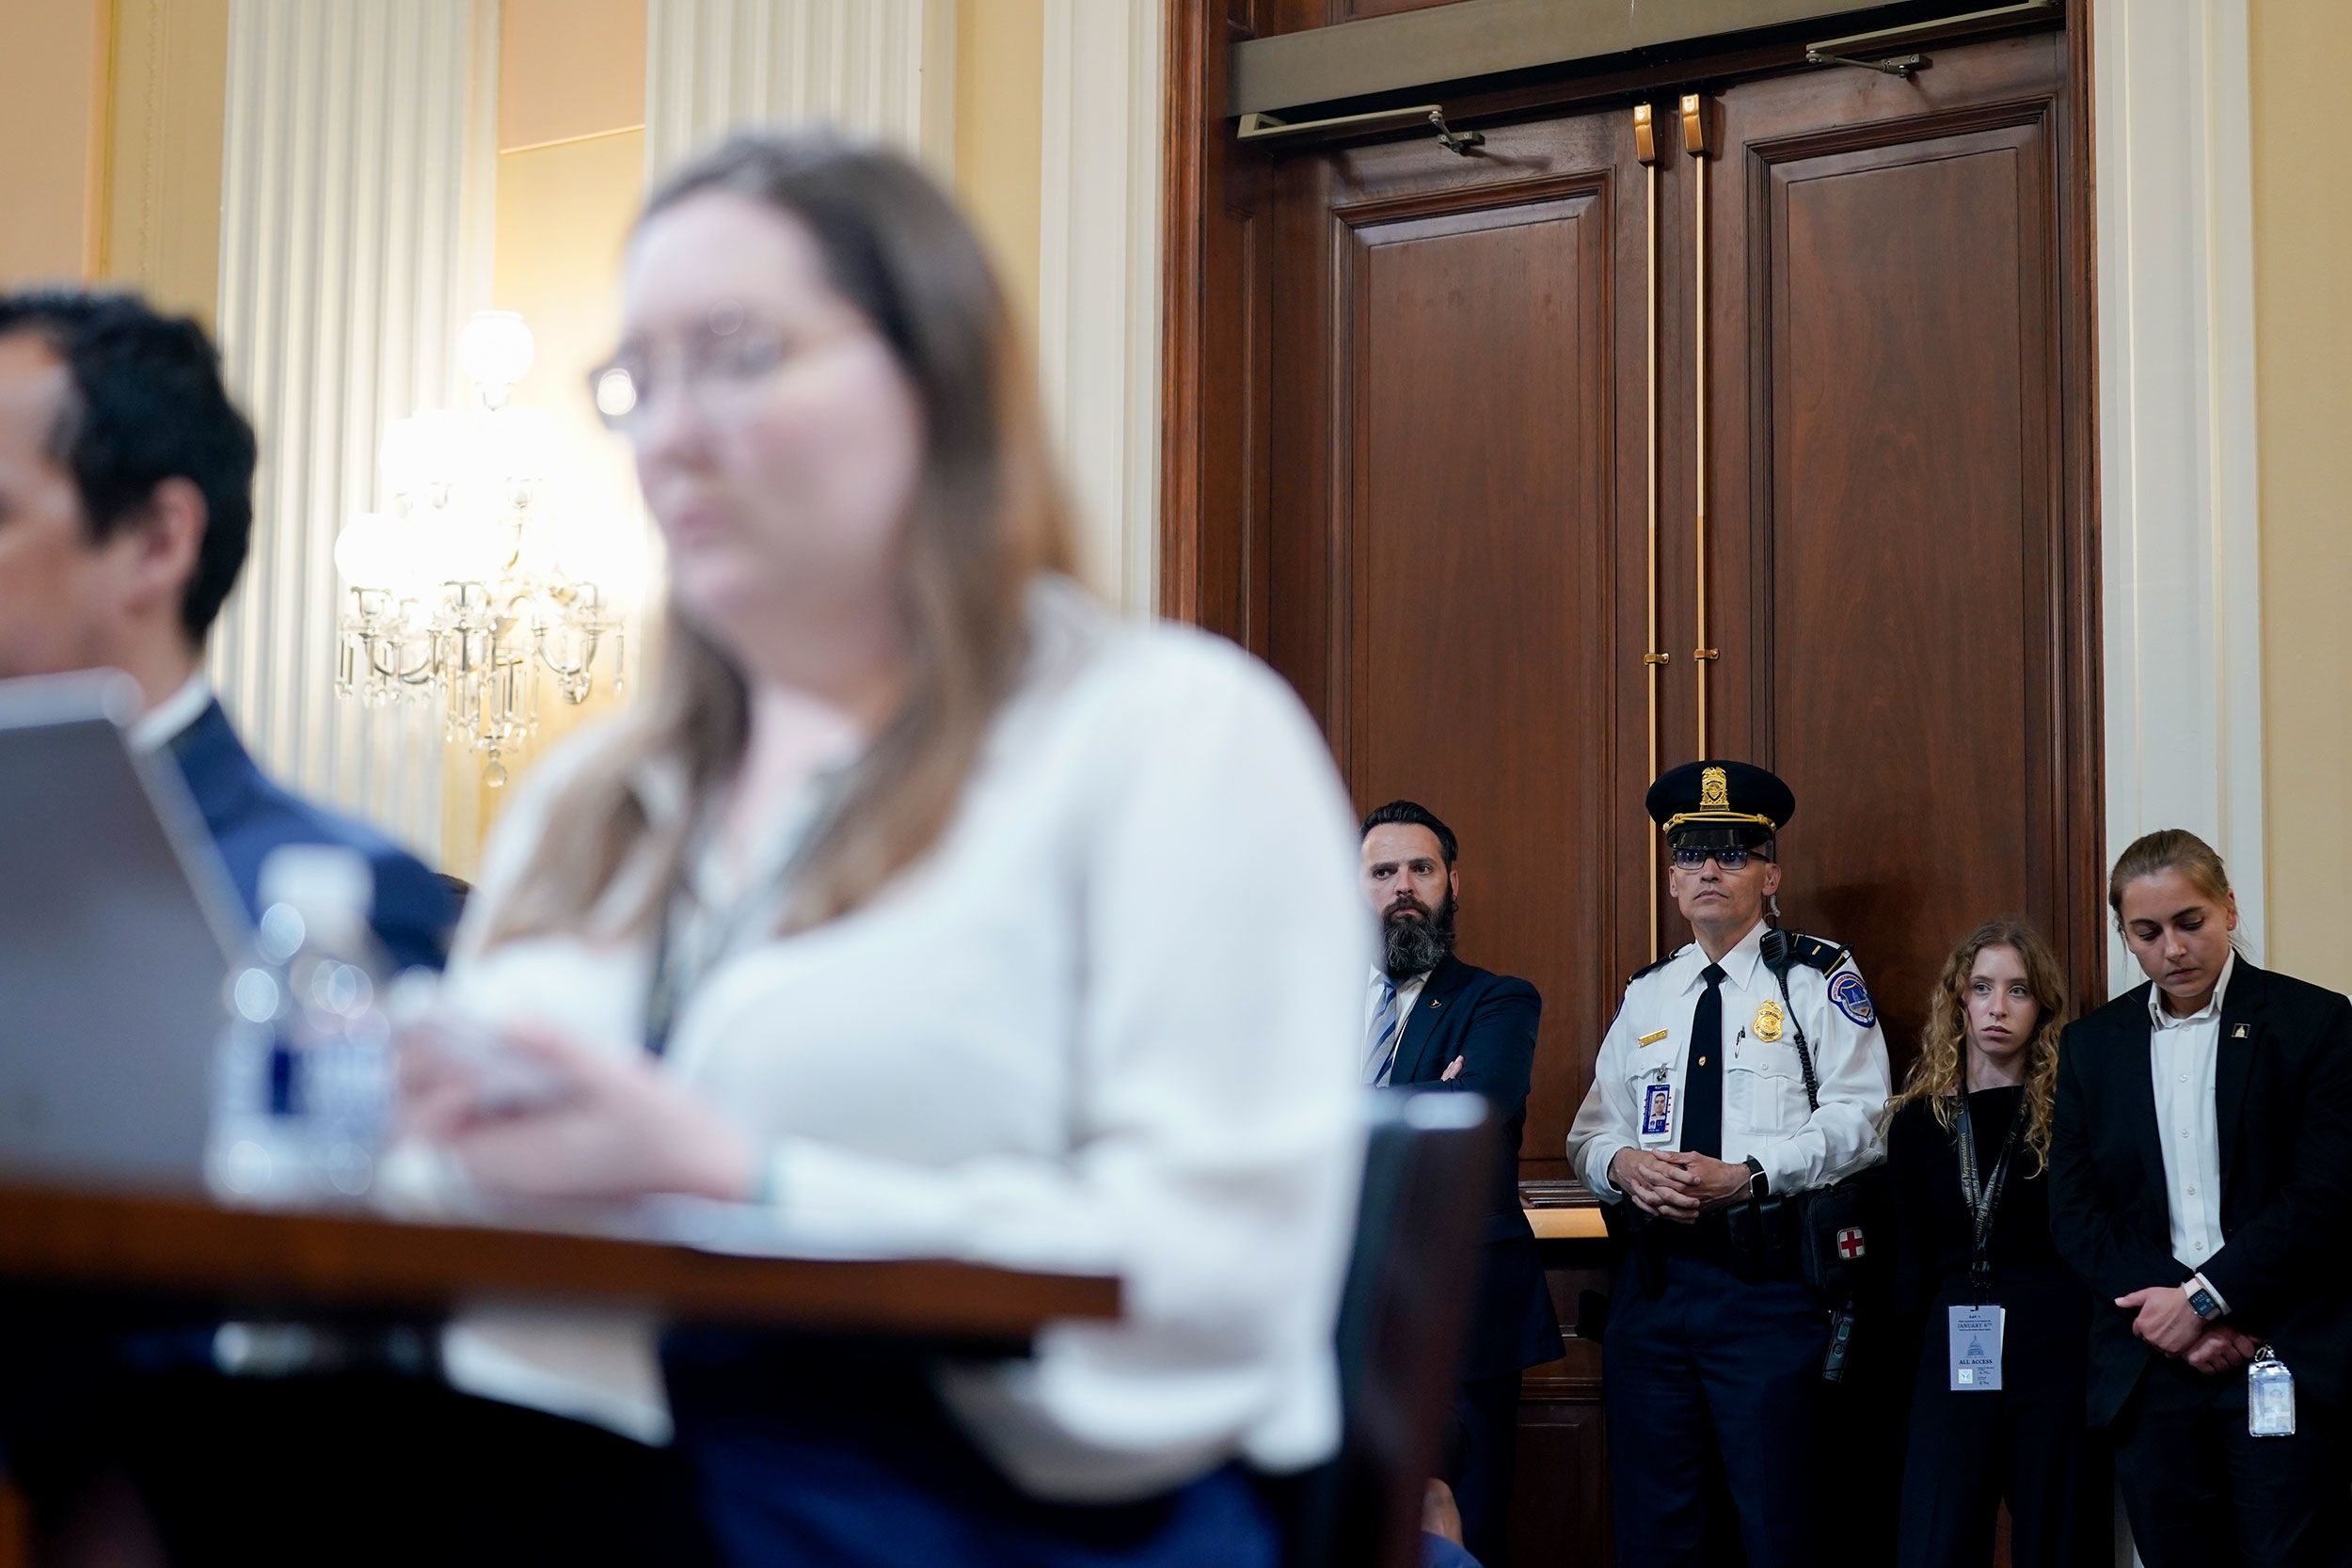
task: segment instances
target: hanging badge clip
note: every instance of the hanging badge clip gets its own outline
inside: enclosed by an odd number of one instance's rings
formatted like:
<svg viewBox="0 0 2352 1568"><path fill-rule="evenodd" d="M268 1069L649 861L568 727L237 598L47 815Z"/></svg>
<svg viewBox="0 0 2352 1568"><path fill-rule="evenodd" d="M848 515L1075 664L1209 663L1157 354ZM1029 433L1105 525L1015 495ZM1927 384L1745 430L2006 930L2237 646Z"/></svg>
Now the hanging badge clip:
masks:
<svg viewBox="0 0 2352 1568"><path fill-rule="evenodd" d="M2291 1372L2267 1343L2261 1348L2249 1370L2249 1427L2250 1435L2257 1437L2282 1437L2295 1435L2296 1428L2294 1384Z"/></svg>

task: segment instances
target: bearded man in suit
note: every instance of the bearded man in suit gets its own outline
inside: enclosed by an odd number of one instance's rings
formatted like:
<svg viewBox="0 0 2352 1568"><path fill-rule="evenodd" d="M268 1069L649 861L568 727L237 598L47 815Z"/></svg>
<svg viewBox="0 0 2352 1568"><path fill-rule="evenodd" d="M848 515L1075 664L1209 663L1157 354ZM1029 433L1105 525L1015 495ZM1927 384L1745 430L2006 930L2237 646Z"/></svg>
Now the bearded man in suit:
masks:
<svg viewBox="0 0 2352 1568"><path fill-rule="evenodd" d="M1542 1000L1529 982L1466 964L1454 955L1459 888L1456 836L1432 811L1411 800L1396 800L1371 813L1364 822L1361 864L1365 892L1381 923L1380 958L1368 981L1365 1080L1376 1087L1479 1093L1486 1097L1502 1132L1481 1236L1479 1280L1455 1398L1456 1440L1446 1477L1461 1514L1464 1544L1486 1568L1504 1568L1521 1371L1564 1354L1555 1313L1518 1190L1517 1168Z"/></svg>

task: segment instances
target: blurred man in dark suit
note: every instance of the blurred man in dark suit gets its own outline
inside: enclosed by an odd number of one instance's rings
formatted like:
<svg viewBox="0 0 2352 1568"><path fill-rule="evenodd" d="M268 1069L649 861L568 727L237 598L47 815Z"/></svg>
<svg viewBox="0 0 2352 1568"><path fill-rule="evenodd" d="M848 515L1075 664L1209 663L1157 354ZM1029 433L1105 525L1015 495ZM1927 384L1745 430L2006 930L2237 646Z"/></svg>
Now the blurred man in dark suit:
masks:
<svg viewBox="0 0 2352 1568"><path fill-rule="evenodd" d="M148 711L131 734L135 747L167 752L181 770L250 914L256 914L261 866L271 851L288 844L332 844L360 850L374 872L373 927L394 964L439 967L454 909L446 888L419 863L373 831L318 808L274 784L247 754L201 673L205 638L244 565L251 529L256 436L225 392L215 350L194 321L166 319L130 294L59 292L0 294L0 679L113 667L138 682Z"/></svg>
<svg viewBox="0 0 2352 1568"><path fill-rule="evenodd" d="M47 1563L306 1562L356 1553L369 1561L694 1561L697 1544L671 1521L658 1453L535 1412L462 1399L410 1369L366 1336L335 1333L288 1376L221 1376L216 1314L136 1301L33 1301L19 1293L0 1304L0 1339L42 1349L0 1370L8 1466L33 1495L40 1560ZM130 743L175 763L251 915L264 861L282 845L333 845L358 850L373 870L372 927L392 965L440 967L456 908L449 886L379 833L304 800L269 780L246 751L201 673L205 637L241 573L252 527L256 435L225 391L215 350L196 322L166 318L128 294L59 291L0 294L0 679L111 667L133 677L146 701ZM367 1543L352 1545L352 1521L365 1516Z"/></svg>
<svg viewBox="0 0 2352 1568"><path fill-rule="evenodd" d="M1374 810L1364 822L1361 864L1366 893L1381 922L1381 959L1367 982L1365 1079L1375 1086L1471 1091L1486 1096L1502 1132L1481 1240L1481 1276L1455 1401L1462 1442L1446 1477L1459 1508L1465 1544L1486 1568L1501 1568L1505 1560L1520 1372L1563 1354L1563 1343L1530 1227L1518 1197L1517 1168L1542 999L1530 983L1465 964L1454 955L1458 891L1455 835L1433 812L1406 800Z"/></svg>

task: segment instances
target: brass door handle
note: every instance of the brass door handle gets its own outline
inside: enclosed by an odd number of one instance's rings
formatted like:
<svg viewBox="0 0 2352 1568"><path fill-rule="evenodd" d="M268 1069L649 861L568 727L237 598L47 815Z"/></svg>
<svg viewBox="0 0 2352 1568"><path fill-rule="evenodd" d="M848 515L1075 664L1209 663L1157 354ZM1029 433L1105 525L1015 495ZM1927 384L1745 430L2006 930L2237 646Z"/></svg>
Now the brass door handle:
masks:
<svg viewBox="0 0 2352 1568"><path fill-rule="evenodd" d="M1660 473L1658 451L1659 398L1659 165L1661 154L1653 106L1643 103L1633 110L1636 154L1645 170L1645 283L1646 322L1645 363L1647 383L1645 410L1646 517L1646 611L1645 651L1642 657L1647 690L1647 778L1655 779L1660 774L1661 673L1670 656L1659 649L1659 575ZM1644 832L1648 863L1648 935L1651 961L1660 956L1660 834Z"/></svg>
<svg viewBox="0 0 2352 1568"><path fill-rule="evenodd" d="M1708 163L1712 155L1706 102L1701 94L1684 94L1678 103L1685 148L1693 161L1694 262L1693 326L1694 358L1694 423L1695 649L1697 716L1697 757L1709 756L1709 670L1718 654L1709 644L1708 578Z"/></svg>

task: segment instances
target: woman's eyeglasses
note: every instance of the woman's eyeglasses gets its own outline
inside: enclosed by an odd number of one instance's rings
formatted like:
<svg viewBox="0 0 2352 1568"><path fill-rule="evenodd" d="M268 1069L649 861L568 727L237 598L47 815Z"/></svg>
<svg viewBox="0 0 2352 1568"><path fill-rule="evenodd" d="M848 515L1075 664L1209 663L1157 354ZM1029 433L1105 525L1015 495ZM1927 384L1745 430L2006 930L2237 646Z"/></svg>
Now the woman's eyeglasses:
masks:
<svg viewBox="0 0 2352 1568"><path fill-rule="evenodd" d="M846 327L813 338L783 332L748 320L738 310L714 312L711 321L696 332L651 345L625 348L587 374L588 390L602 423L616 434L632 436L642 425L649 408L670 396L682 396L705 419L722 425L741 424L758 413L773 376L825 347L853 334Z"/></svg>

